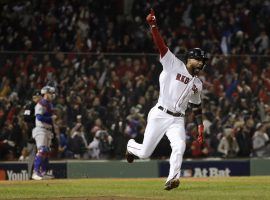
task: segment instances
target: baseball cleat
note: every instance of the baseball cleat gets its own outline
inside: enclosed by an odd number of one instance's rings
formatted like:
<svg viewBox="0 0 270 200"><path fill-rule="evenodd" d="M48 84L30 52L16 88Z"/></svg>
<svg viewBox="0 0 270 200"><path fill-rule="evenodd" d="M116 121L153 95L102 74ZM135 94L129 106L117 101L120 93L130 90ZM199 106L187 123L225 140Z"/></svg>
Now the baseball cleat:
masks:
<svg viewBox="0 0 270 200"><path fill-rule="evenodd" d="M165 186L164 189L169 191L170 190L178 187L180 183L179 179L172 179L166 183L165 182Z"/></svg>
<svg viewBox="0 0 270 200"><path fill-rule="evenodd" d="M134 155L130 153L127 151L126 150L126 154L125 154L127 162L130 163L132 163L134 160Z"/></svg>
<svg viewBox="0 0 270 200"><path fill-rule="evenodd" d="M43 179L45 180L52 179L56 178L52 175L47 173L46 173L43 175Z"/></svg>
<svg viewBox="0 0 270 200"><path fill-rule="evenodd" d="M34 172L32 176L32 179L35 180L42 180L43 178L43 177L40 173Z"/></svg>

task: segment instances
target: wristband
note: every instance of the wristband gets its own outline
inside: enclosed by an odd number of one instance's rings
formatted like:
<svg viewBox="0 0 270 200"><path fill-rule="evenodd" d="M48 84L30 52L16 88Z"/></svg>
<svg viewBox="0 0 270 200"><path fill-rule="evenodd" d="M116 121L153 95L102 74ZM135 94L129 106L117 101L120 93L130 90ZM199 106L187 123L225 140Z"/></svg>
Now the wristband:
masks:
<svg viewBox="0 0 270 200"><path fill-rule="evenodd" d="M204 131L204 126L205 125L202 124L198 125L198 131L199 133L203 133Z"/></svg>

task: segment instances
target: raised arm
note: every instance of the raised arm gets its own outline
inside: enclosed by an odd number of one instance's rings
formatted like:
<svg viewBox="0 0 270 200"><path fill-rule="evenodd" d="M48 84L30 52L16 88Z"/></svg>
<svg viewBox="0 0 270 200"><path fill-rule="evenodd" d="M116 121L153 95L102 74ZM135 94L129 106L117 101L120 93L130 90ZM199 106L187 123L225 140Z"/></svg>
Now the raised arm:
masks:
<svg viewBox="0 0 270 200"><path fill-rule="evenodd" d="M161 58L167 53L168 49L168 48L164 42L164 41L161 36L158 30L155 14L153 9L151 9L150 13L146 18L147 22L150 26L151 31L154 42L159 51Z"/></svg>

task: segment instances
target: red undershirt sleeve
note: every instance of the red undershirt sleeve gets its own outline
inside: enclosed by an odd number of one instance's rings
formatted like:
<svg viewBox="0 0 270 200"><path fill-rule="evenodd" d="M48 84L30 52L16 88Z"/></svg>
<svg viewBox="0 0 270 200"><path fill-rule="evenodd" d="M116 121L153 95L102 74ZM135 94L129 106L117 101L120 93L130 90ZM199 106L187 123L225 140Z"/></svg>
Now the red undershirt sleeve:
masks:
<svg viewBox="0 0 270 200"><path fill-rule="evenodd" d="M157 27L152 27L151 30L152 36L155 44L159 51L161 58L167 53L168 49L169 48L165 45L164 41L161 36L159 32Z"/></svg>

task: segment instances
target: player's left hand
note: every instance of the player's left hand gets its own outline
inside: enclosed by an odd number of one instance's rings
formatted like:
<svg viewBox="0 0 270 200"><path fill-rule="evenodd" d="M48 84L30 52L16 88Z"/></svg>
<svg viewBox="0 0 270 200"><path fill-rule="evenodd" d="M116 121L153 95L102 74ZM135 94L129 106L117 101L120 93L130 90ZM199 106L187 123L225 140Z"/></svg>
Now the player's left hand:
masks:
<svg viewBox="0 0 270 200"><path fill-rule="evenodd" d="M204 126L205 125L201 124L199 125L198 126L198 133L197 142L198 140L199 144L202 144L204 140L204 134L203 136L204 130Z"/></svg>

